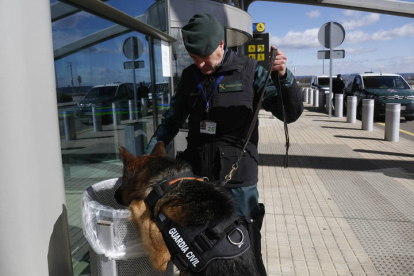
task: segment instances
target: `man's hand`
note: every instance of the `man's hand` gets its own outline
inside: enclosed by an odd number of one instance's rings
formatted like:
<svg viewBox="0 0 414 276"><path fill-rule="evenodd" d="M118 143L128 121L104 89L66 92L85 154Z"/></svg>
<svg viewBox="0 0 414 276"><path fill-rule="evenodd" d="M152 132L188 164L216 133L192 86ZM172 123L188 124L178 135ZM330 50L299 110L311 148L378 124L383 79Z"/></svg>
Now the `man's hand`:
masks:
<svg viewBox="0 0 414 276"><path fill-rule="evenodd" d="M272 71L278 71L279 76L282 77L286 74L286 66L287 58L283 52L281 50L277 49L276 57L272 67ZM271 46L271 49L276 49L276 47L275 46ZM271 54L272 53L269 53L269 57Z"/></svg>

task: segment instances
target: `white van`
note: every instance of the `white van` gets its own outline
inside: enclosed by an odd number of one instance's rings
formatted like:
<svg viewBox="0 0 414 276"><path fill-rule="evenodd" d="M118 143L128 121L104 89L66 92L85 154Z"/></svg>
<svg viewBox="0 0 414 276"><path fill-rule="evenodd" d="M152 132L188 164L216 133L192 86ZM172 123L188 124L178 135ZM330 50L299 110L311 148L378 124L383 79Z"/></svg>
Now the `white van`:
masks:
<svg viewBox="0 0 414 276"><path fill-rule="evenodd" d="M329 92L329 76L325 75L320 75L322 76L313 76L311 80L310 87L311 88L313 89L324 90L326 94L327 93Z"/></svg>

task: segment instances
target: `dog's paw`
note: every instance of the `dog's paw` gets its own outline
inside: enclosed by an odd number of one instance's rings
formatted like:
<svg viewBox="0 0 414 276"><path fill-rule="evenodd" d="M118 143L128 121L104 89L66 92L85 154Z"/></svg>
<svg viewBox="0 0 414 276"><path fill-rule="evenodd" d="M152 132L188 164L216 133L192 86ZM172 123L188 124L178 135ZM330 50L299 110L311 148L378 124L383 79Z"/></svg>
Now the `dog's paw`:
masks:
<svg viewBox="0 0 414 276"><path fill-rule="evenodd" d="M156 223L151 220L151 214L148 209L144 201L140 200L141 201L132 201L129 208L131 212L131 219L135 222L138 227L142 241L149 255L151 263L155 269L162 272L166 271L168 263L171 258L171 256L165 243L161 233Z"/></svg>
<svg viewBox="0 0 414 276"><path fill-rule="evenodd" d="M150 259L154 267L155 268L160 271L165 272L166 269L169 261L170 261L171 257L171 256L165 243L162 234L159 229L155 223L151 221L149 224L149 238L152 249L150 255Z"/></svg>
<svg viewBox="0 0 414 276"><path fill-rule="evenodd" d="M169 253L164 256L154 255L155 256L150 256L150 260L154 268L159 271L164 273L166 270L171 257Z"/></svg>

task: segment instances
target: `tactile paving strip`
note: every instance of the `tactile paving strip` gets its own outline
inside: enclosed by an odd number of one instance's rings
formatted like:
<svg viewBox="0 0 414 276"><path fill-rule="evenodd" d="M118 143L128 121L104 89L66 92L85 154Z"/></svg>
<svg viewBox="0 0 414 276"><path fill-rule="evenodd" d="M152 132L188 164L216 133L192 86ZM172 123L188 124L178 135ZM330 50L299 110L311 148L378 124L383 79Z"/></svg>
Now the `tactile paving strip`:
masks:
<svg viewBox="0 0 414 276"><path fill-rule="evenodd" d="M357 166L363 166L356 170L342 170L338 163L329 158L320 158L321 164L311 162L337 205L370 258L380 275L414 275L414 194L394 179L384 174L382 170L373 170L373 164L362 159ZM358 153L348 150L340 150L346 145L311 145L312 149L305 151L312 156L322 156L328 152L330 156L341 156L336 161L341 160L345 163L358 161ZM387 175L394 169L394 174L410 176L399 168L387 168ZM355 164L343 164L343 167L348 168L355 166ZM364 172L364 167L372 170ZM325 159L327 164L322 164Z"/></svg>

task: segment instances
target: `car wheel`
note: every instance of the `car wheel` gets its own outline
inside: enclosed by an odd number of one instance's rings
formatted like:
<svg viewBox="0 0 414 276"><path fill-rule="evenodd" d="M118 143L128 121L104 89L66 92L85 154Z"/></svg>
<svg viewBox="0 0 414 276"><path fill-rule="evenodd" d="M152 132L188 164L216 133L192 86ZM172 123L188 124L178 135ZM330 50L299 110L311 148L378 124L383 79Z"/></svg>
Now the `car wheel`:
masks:
<svg viewBox="0 0 414 276"><path fill-rule="evenodd" d="M347 115L347 104L345 100L343 102L343 114L346 115Z"/></svg>
<svg viewBox="0 0 414 276"><path fill-rule="evenodd" d="M405 120L408 121L413 121L414 119L414 117L411 117L405 116Z"/></svg>
<svg viewBox="0 0 414 276"><path fill-rule="evenodd" d="M374 120L375 122L383 120L382 119L382 118L379 113L379 110L374 107Z"/></svg>
<svg viewBox="0 0 414 276"><path fill-rule="evenodd" d="M357 115L356 113L357 119L362 120L362 103L361 103L357 105Z"/></svg>

